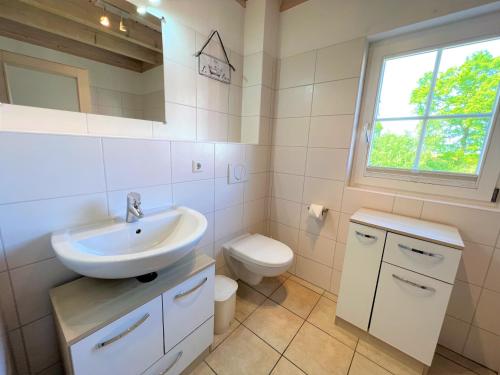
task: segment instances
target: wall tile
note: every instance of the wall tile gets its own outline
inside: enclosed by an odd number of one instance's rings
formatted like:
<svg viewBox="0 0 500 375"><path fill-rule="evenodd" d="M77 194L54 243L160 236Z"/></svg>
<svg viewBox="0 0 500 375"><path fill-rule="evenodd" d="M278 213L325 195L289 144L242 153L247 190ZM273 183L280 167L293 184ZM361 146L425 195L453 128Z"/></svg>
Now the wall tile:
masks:
<svg viewBox="0 0 500 375"><path fill-rule="evenodd" d="M276 97L275 111L275 115L277 118L290 117L303 117L311 115L311 108L313 89L312 84L307 86L304 86L279 90Z"/></svg>
<svg viewBox="0 0 500 375"><path fill-rule="evenodd" d="M197 102L197 78L198 76L195 71L180 64L167 60L165 63L166 76L165 74L165 100L168 102L192 106L196 106Z"/></svg>
<svg viewBox="0 0 500 375"><path fill-rule="evenodd" d="M214 145L206 143L173 142L172 143L172 182L179 182L213 178L214 176ZM193 172L192 163L194 161L202 163L203 170L200 172Z"/></svg>
<svg viewBox="0 0 500 375"><path fill-rule="evenodd" d="M262 198L267 197L269 189L269 175L266 171L262 173L249 174L249 180L245 183L244 194L244 198L245 202L251 201Z"/></svg>
<svg viewBox="0 0 500 375"><path fill-rule="evenodd" d="M299 228L300 220L301 206L299 203L273 198L271 200L270 219L278 222L295 228Z"/></svg>
<svg viewBox="0 0 500 375"><path fill-rule="evenodd" d="M109 215L113 217L118 216L116 217L126 218L127 202L127 196L130 191L138 192L141 196L141 206L147 215L147 211L162 208L168 208L173 205L172 194L172 185L157 185L159 186L133 188L125 190L113 191L107 193L108 199Z"/></svg>
<svg viewBox="0 0 500 375"><path fill-rule="evenodd" d="M443 345L452 350L458 353L461 353L465 344L470 327L470 324L464 322L460 320L454 318L450 316L445 316L439 339L439 344Z"/></svg>
<svg viewBox="0 0 500 375"><path fill-rule="evenodd" d="M215 144L215 177L228 177L228 164L245 164L245 146L240 144Z"/></svg>
<svg viewBox="0 0 500 375"><path fill-rule="evenodd" d="M242 113L242 94L243 96L242 88L238 86L231 84L229 87L229 96L228 113L234 115L240 116Z"/></svg>
<svg viewBox="0 0 500 375"><path fill-rule="evenodd" d="M51 232L102 220L108 217L106 197L105 193L95 194L27 202L5 205L0 206L0 225L8 263L10 268L18 267L55 256L50 241Z"/></svg>
<svg viewBox="0 0 500 375"><path fill-rule="evenodd" d="M302 147L285 147L279 146L273 148L272 161L272 167L273 171L277 172L294 174L299 175L303 175L304 173L307 149Z"/></svg>
<svg viewBox="0 0 500 375"><path fill-rule="evenodd" d="M491 263L485 280L484 287L497 292L500 292L500 248L497 248L495 251L491 260Z"/></svg>
<svg viewBox="0 0 500 375"><path fill-rule="evenodd" d="M447 314L466 322L471 322L481 293L481 288L476 286L459 281L456 281L454 285L448 306Z"/></svg>
<svg viewBox="0 0 500 375"><path fill-rule="evenodd" d="M241 118L242 117L238 116L229 115L228 118L228 142L233 142L238 143L242 142L242 127Z"/></svg>
<svg viewBox="0 0 500 375"><path fill-rule="evenodd" d="M207 229L204 235L196 247L199 248L205 248L209 247L211 252L212 250L213 252L212 245L213 247L214 237L214 228L215 222L214 213L213 212L209 213L205 213L204 216L206 217L207 221ZM208 256L212 256L214 254L212 254Z"/></svg>
<svg viewBox="0 0 500 375"><path fill-rule="evenodd" d="M261 106L262 104L262 99L263 85L257 85L243 88L242 93L242 104L241 115L245 117L252 116L258 116L263 115Z"/></svg>
<svg viewBox="0 0 500 375"><path fill-rule="evenodd" d="M465 247L462 252L462 256L456 278L462 281L474 284L482 287L494 249L491 247L473 243L465 242Z"/></svg>
<svg viewBox="0 0 500 375"><path fill-rule="evenodd" d="M309 147L349 148L350 146L354 119L354 115L339 115L337 116L328 116L312 117L311 121L309 139Z"/></svg>
<svg viewBox="0 0 500 375"><path fill-rule="evenodd" d="M227 114L223 113L198 109L197 112L197 141L209 141L226 142L228 134L228 118Z"/></svg>
<svg viewBox="0 0 500 375"><path fill-rule="evenodd" d="M289 57L280 60L278 71L278 77L277 81L279 89L307 85L314 82L314 77L316 58L316 51L313 51Z"/></svg>
<svg viewBox="0 0 500 375"><path fill-rule="evenodd" d="M119 117L107 116L92 114L88 113L87 116L88 133L92 135L117 136L122 137L145 138L152 138L153 134L152 126L153 126L152 121Z"/></svg>
<svg viewBox="0 0 500 375"><path fill-rule="evenodd" d="M324 265L303 257L301 256L297 256L296 267L296 275L299 277L311 282L312 283L323 288L328 289L330 286L331 279L332 269Z"/></svg>
<svg viewBox="0 0 500 375"><path fill-rule="evenodd" d="M387 212L391 212L394 200L394 195L375 193L377 192L370 192L348 188L346 188L343 195L342 212L349 213L353 213L362 208L369 208Z"/></svg>
<svg viewBox="0 0 500 375"><path fill-rule="evenodd" d="M47 315L51 312L51 308L49 298L49 290L54 287L62 284L78 277L78 275L61 264L56 258L54 258L18 268L11 271L11 277L20 320L21 324L25 324L41 318Z"/></svg>
<svg viewBox="0 0 500 375"><path fill-rule="evenodd" d="M242 204L243 200L244 184L240 183L234 184L228 184L227 178L224 177L220 178L215 178L215 210L218 210L236 205Z"/></svg>
<svg viewBox="0 0 500 375"><path fill-rule="evenodd" d="M332 267L333 263L335 247L335 243L333 240L302 231L300 231L299 238L299 254L306 258L310 259L327 266Z"/></svg>
<svg viewBox="0 0 500 375"><path fill-rule="evenodd" d="M412 217L418 218L420 217L423 205L423 201L418 199L414 199L395 196L394 200L393 213L395 214Z"/></svg>
<svg viewBox="0 0 500 375"><path fill-rule="evenodd" d="M463 355L492 369L498 369L500 366L500 358L498 354L498 349L500 346L500 337L491 333L472 326L463 353Z"/></svg>
<svg viewBox="0 0 500 375"><path fill-rule="evenodd" d="M196 67L196 59L194 55L196 47L196 34L194 30L179 23L168 20L169 21L164 23L163 38L164 50L165 58L190 68L194 70ZM170 73L167 70L167 77Z"/></svg>
<svg viewBox="0 0 500 375"><path fill-rule="evenodd" d="M244 208L243 223L245 228L255 225L262 222L266 219L267 213L266 209L267 205L267 199L262 199L246 203L245 202Z"/></svg>
<svg viewBox="0 0 500 375"><path fill-rule="evenodd" d="M245 158L247 166L248 172L252 173L268 171L270 166L270 147L266 146L259 146L247 145L246 148Z"/></svg>
<svg viewBox="0 0 500 375"><path fill-rule="evenodd" d="M278 198L289 200L296 202L302 202L302 193L304 181L304 177L295 175L275 173L272 177L272 196Z"/></svg>
<svg viewBox="0 0 500 375"><path fill-rule="evenodd" d="M302 117L300 118L291 118L275 119L273 125L273 144L280 146L307 146L307 142L309 130L309 117Z"/></svg>
<svg viewBox="0 0 500 375"><path fill-rule="evenodd" d="M11 330L17 328L19 325L14 298L10 282L9 275L7 271L0 273L0 307L4 321L7 330Z"/></svg>
<svg viewBox="0 0 500 375"><path fill-rule="evenodd" d="M58 342L52 315L43 318L26 326L22 329L26 342L26 347L29 362L32 372L37 373L49 366L55 363L59 360Z"/></svg>
<svg viewBox="0 0 500 375"><path fill-rule="evenodd" d="M299 234L299 229L295 228L285 225L275 221L270 221L270 235L271 237L284 243L291 248L294 252L298 252Z"/></svg>
<svg viewBox="0 0 500 375"><path fill-rule="evenodd" d="M244 56L243 86L245 87L258 85L262 84L263 55L263 52L258 52Z"/></svg>
<svg viewBox="0 0 500 375"><path fill-rule="evenodd" d="M306 176L339 180L344 180L346 175L348 151L343 149L310 148L309 148L307 153Z"/></svg>
<svg viewBox="0 0 500 375"><path fill-rule="evenodd" d="M214 209L214 180L200 180L198 181L193 181L173 184L172 188L173 190L173 201L175 205L182 206L186 206L204 213L212 212Z"/></svg>
<svg viewBox="0 0 500 375"><path fill-rule="evenodd" d="M303 202L308 203L320 204L331 210L340 211L342 202L342 196L344 189L344 183L340 181L310 177L306 177L304 185Z"/></svg>
<svg viewBox="0 0 500 375"><path fill-rule="evenodd" d="M229 89L228 85L224 83L199 75L197 75L197 88L196 105L200 108L215 111L227 113L228 111Z"/></svg>
<svg viewBox="0 0 500 375"><path fill-rule="evenodd" d="M17 329L9 332L9 343L12 351L12 355L14 360L16 369L18 374L29 374L28 363L22 335L21 329Z"/></svg>
<svg viewBox="0 0 500 375"><path fill-rule="evenodd" d="M87 134L87 126L86 115L83 113L57 110L16 105L1 104L2 120L2 124L1 128L4 130L41 132L50 133L62 133Z"/></svg>
<svg viewBox="0 0 500 375"><path fill-rule="evenodd" d="M4 203L57 197L67 195L72 195L99 192L105 191L104 172L100 142L99 138L70 136L12 133L0 133L0 174L2 178L2 184L0 184L0 203Z"/></svg>
<svg viewBox="0 0 500 375"><path fill-rule="evenodd" d="M340 286L341 276L341 271L337 270L333 270L331 279L330 288L330 292L336 295L338 295Z"/></svg>
<svg viewBox="0 0 500 375"><path fill-rule="evenodd" d="M354 79L347 79L338 81L334 81L326 83L315 84L312 108L312 116L329 115L345 115L354 113L356 98L358 91L358 78Z"/></svg>
<svg viewBox="0 0 500 375"><path fill-rule="evenodd" d="M242 230L243 226L243 205L238 205L223 209L215 212L215 240L217 241L228 236L235 235Z"/></svg>
<svg viewBox="0 0 500 375"><path fill-rule="evenodd" d="M464 240L490 246L494 245L500 230L500 212L496 212L438 203L425 201L424 204L421 217L423 219L456 226L459 230Z"/></svg>
<svg viewBox="0 0 500 375"><path fill-rule="evenodd" d="M140 140L103 138L103 149L106 175L106 179L108 190L123 190L132 187L144 187L148 186L169 184L171 181L171 167L170 142L166 141Z"/></svg>
<svg viewBox="0 0 500 375"><path fill-rule="evenodd" d="M166 124L161 124L155 123L153 126L153 137L157 138L177 140L196 140L196 108L167 102L166 105Z"/></svg>
<svg viewBox="0 0 500 375"><path fill-rule="evenodd" d="M338 230L337 241L343 244L347 244L347 237L351 214L342 213L340 214Z"/></svg>
<svg viewBox="0 0 500 375"><path fill-rule="evenodd" d="M478 303L476 312L473 321L473 325L493 333L500 336L500 321L498 313L500 310L500 293L499 293L485 289L483 289Z"/></svg>
<svg viewBox="0 0 500 375"><path fill-rule="evenodd" d="M346 245L342 243L336 241L334 255L333 268L337 270L342 270L343 266L346 248Z"/></svg>
<svg viewBox="0 0 500 375"><path fill-rule="evenodd" d="M314 234L319 235L335 240L337 236L337 233L339 222L340 213L335 211L329 210L326 215L321 221L309 216L308 215L308 210L307 205L303 205L302 208L301 220L300 229L308 232Z"/></svg>
<svg viewBox="0 0 500 375"><path fill-rule="evenodd" d="M366 41L362 38L346 42L337 44L318 50L317 64L315 78L315 82L321 82L330 81L354 77L359 77L361 73L361 66L363 57L365 42Z"/></svg>

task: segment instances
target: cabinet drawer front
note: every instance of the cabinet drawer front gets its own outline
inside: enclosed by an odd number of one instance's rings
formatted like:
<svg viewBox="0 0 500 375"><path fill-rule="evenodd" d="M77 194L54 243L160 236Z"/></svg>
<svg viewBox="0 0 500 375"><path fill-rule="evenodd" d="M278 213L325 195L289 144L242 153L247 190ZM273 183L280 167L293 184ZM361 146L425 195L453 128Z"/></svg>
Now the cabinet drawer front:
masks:
<svg viewBox="0 0 500 375"><path fill-rule="evenodd" d="M164 319L165 352L167 352L178 343L214 314L214 283L215 267L211 266L205 270L193 276L189 279L174 288L163 294Z"/></svg>
<svg viewBox="0 0 500 375"><path fill-rule="evenodd" d="M179 374L187 367L206 349L212 344L213 338L213 330L214 320L213 317L204 323L181 342L173 348L158 361L146 371L143 375L175 375Z"/></svg>
<svg viewBox="0 0 500 375"><path fill-rule="evenodd" d="M124 316L71 346L70 349L75 375L124 374L134 375L139 374L160 358L163 354L162 315L162 302L160 296Z"/></svg>
<svg viewBox="0 0 500 375"><path fill-rule="evenodd" d="M449 283L453 284L461 257L461 251L459 250L412 238L388 232L384 255L384 261Z"/></svg>
<svg viewBox="0 0 500 375"><path fill-rule="evenodd" d="M343 268L338 301L336 315L362 329L367 331L375 292L384 246L386 232L378 229L354 223L350 223Z"/></svg>
<svg viewBox="0 0 500 375"><path fill-rule="evenodd" d="M373 335L429 366L432 361L452 289L452 285L383 262L378 285L369 332Z"/></svg>

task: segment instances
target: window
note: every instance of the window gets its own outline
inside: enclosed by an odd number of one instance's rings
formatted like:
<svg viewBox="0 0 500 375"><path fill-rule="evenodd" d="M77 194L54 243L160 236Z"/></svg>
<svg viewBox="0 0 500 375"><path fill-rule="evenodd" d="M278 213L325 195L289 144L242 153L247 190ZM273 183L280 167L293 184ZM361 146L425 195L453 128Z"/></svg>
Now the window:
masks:
<svg viewBox="0 0 500 375"><path fill-rule="evenodd" d="M500 121L498 113L500 90L500 30L499 25L500 12L375 42L369 45L361 106L358 118L357 136L351 174L351 185L403 192L416 192L428 195L489 201L499 178L500 168Z"/></svg>
<svg viewBox="0 0 500 375"><path fill-rule="evenodd" d="M372 139L368 162L368 168L386 168L419 172L438 172L476 176L479 175L483 153L488 139L497 102L500 79L500 38L479 42L427 51L409 55L386 58L383 62L374 122L372 129Z"/></svg>

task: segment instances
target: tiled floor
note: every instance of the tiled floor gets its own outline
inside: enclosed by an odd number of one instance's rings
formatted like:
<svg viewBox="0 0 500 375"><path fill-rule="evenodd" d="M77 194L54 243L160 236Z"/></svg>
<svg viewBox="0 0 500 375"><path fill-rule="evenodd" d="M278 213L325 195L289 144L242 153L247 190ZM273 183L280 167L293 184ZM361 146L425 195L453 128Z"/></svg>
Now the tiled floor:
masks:
<svg viewBox="0 0 500 375"><path fill-rule="evenodd" d="M385 375L396 374L412 375L422 374L423 368L421 364L377 340L341 327L334 323L336 304L336 296L293 276L286 274L278 278L268 279L254 288L240 282L237 295L235 319L226 333L216 336L210 354L192 371L191 375L248 375L270 374L274 375L317 374ZM493 375L494 373L441 347L428 374L433 375Z"/></svg>

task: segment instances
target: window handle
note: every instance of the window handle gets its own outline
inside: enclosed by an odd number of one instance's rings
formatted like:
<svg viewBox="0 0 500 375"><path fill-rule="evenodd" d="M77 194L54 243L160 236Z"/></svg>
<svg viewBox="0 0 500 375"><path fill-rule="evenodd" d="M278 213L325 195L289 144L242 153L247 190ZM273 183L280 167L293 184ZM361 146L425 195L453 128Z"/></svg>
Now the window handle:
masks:
<svg viewBox="0 0 500 375"><path fill-rule="evenodd" d="M367 144L371 143L370 142L370 123L366 122L368 123L365 123L364 127L365 139Z"/></svg>

